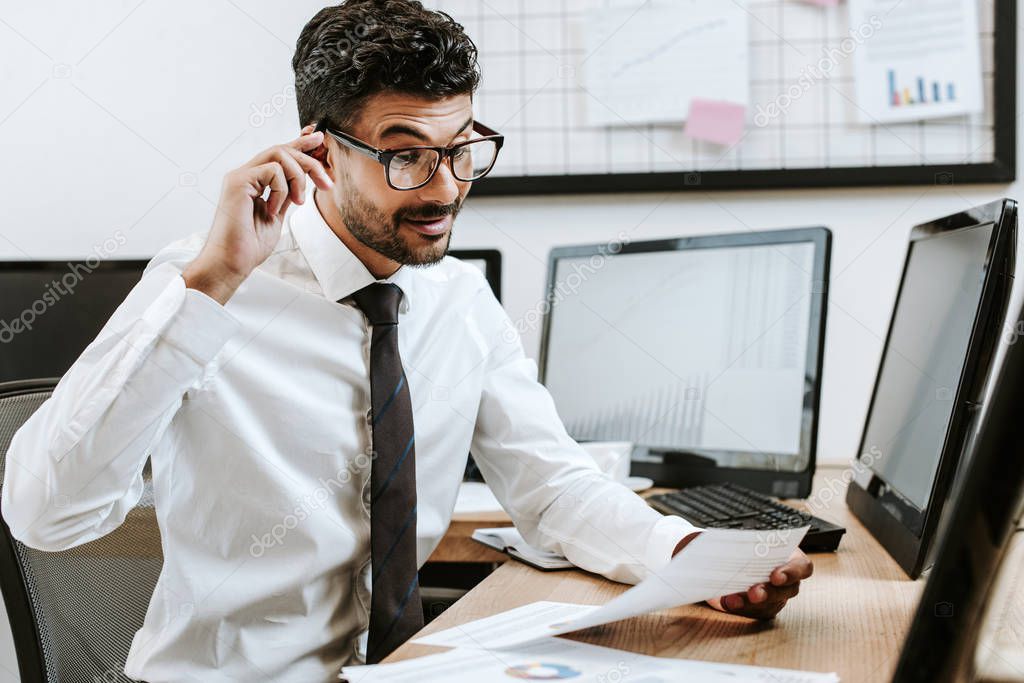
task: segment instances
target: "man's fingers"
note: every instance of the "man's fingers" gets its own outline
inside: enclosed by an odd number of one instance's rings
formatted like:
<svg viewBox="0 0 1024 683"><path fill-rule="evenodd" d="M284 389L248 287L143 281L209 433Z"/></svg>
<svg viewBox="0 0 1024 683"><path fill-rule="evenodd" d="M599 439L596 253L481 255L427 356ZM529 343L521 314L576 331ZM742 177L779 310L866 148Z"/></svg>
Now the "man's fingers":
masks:
<svg viewBox="0 0 1024 683"><path fill-rule="evenodd" d="M777 586L789 585L810 577L813 572L813 565L809 558L800 551L796 551L787 563L775 569L770 576L770 584Z"/></svg>
<svg viewBox="0 0 1024 683"><path fill-rule="evenodd" d="M813 566L809 559L800 551L796 551L787 563L773 571L768 582L756 584L744 592L727 595L716 600L708 601L712 606L727 612L758 619L769 619L775 616L785 605L788 600L799 594L801 580L810 576L813 571Z"/></svg>
<svg viewBox="0 0 1024 683"><path fill-rule="evenodd" d="M318 160L309 155L287 146L286 149L302 168L305 173L309 174L318 188L326 191L332 189L333 185L333 180Z"/></svg>
<svg viewBox="0 0 1024 683"><path fill-rule="evenodd" d="M258 196L262 196L264 189L270 187L270 193L266 200L267 210L271 216L276 215L284 202L288 197L289 187L284 170L280 164L275 162L269 162L254 168Z"/></svg>
<svg viewBox="0 0 1024 683"><path fill-rule="evenodd" d="M762 584L753 586L745 592L727 595L720 598L719 603L727 612L744 612L754 608L758 609L779 603L783 603L799 594L799 583L779 587Z"/></svg>
<svg viewBox="0 0 1024 683"><path fill-rule="evenodd" d="M746 596L748 601L752 604L759 605L763 603L783 602L796 596L799 592L799 582L782 586L775 586L760 584L751 587L747 592Z"/></svg>
<svg viewBox="0 0 1024 683"><path fill-rule="evenodd" d="M276 145L260 152L256 155L248 162L247 166L258 166L271 160L278 151L280 147L288 147L303 152L308 152L322 145L324 141L324 134L321 132L313 132L308 134L303 134L294 140L288 142L281 145Z"/></svg>
<svg viewBox="0 0 1024 683"><path fill-rule="evenodd" d="M748 602L746 594L742 593L738 593L736 594L731 594L720 598L720 604L727 611L738 611L743 609L747 606Z"/></svg>
<svg viewBox="0 0 1024 683"><path fill-rule="evenodd" d="M247 166L254 167L271 162L277 162L283 165L292 188L292 201L301 205L305 192L305 176L309 174L317 186L325 191L333 188L333 181L321 163L306 152L317 148L322 142L322 134L303 136L289 144L275 146L262 151L250 160ZM303 140L315 139L320 139L316 144L302 144L298 146L294 144Z"/></svg>
<svg viewBox="0 0 1024 683"><path fill-rule="evenodd" d="M317 148L324 142L324 133L320 131L316 131L302 134L296 139L286 145L302 152L307 152Z"/></svg>
<svg viewBox="0 0 1024 683"><path fill-rule="evenodd" d="M304 200L306 184L306 172L286 147L282 146L276 146L263 151L251 162L255 167L268 163L276 163L282 166L289 185L290 199L297 204L301 204Z"/></svg>
<svg viewBox="0 0 1024 683"><path fill-rule="evenodd" d="M747 598L745 594L734 594L721 598L719 604L721 609L728 613L749 618L760 619L770 619L776 616L786 605L786 600L773 600L756 604L752 604Z"/></svg>
<svg viewBox="0 0 1024 683"><path fill-rule="evenodd" d="M280 147L274 155L274 160L281 164L284 170L289 187L289 197L291 201L297 204L302 204L304 200L306 187L306 174L305 170L297 160L289 153L288 148Z"/></svg>

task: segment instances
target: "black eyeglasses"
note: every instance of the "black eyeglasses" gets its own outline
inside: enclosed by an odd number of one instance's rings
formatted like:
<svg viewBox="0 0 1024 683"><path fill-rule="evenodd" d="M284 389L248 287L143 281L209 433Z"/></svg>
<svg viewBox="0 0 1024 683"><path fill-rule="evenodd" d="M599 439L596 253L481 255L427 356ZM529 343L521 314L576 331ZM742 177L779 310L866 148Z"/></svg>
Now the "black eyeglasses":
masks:
<svg viewBox="0 0 1024 683"><path fill-rule="evenodd" d="M388 185L393 189L403 191L417 189L426 185L432 180L443 160L447 160L455 178L465 183L481 179L491 171L504 141L504 136L476 121L473 126L473 132L480 136L448 147L423 146L389 149L379 149L348 134L330 128L322 120L315 129L329 134L341 144L376 160L384 166Z"/></svg>

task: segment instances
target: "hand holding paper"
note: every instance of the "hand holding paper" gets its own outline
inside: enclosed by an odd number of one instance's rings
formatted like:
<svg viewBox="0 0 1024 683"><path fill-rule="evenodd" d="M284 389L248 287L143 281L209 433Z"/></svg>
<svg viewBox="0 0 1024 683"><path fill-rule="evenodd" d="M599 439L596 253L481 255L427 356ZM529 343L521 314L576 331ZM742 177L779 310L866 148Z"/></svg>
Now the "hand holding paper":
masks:
<svg viewBox="0 0 1024 683"><path fill-rule="evenodd" d="M754 585L769 582L772 571L787 562L809 528L766 531L708 529L691 542L664 568L601 607L584 606L561 603L537 603L427 636L417 641L425 644L486 649L509 647L542 638L566 633L676 606L709 600L746 590Z"/></svg>
<svg viewBox="0 0 1024 683"><path fill-rule="evenodd" d="M809 558L800 550L795 550L787 563L773 570L767 582L757 584L744 591L714 599L707 600L708 604L716 609L729 613L756 619L772 619L786 606L788 600L798 595L801 581L808 578L813 574L813 565Z"/></svg>

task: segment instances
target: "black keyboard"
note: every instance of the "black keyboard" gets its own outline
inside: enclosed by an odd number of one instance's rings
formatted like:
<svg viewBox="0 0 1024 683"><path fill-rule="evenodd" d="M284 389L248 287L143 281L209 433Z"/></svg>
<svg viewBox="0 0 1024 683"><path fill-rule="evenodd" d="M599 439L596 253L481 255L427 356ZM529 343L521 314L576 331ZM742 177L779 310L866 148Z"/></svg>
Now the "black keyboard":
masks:
<svg viewBox="0 0 1024 683"><path fill-rule="evenodd" d="M826 552L836 550L846 529L784 504L776 500L738 485L727 483L692 487L669 493L656 495L647 498L647 503L660 512L679 516L700 527L774 530L800 527L810 525L810 529L801 542L800 548L806 552Z"/></svg>

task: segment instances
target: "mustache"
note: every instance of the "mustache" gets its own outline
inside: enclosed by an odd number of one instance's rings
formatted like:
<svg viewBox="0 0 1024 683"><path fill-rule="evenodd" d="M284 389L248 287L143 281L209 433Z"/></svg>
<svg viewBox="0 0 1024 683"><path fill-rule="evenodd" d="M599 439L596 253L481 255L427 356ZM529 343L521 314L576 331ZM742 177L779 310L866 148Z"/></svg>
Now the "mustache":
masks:
<svg viewBox="0 0 1024 683"><path fill-rule="evenodd" d="M395 213L395 218L396 222L407 219L416 220L425 220L442 218L450 215L454 217L458 214L461 209L462 202L454 202L446 205L424 205L402 209Z"/></svg>

